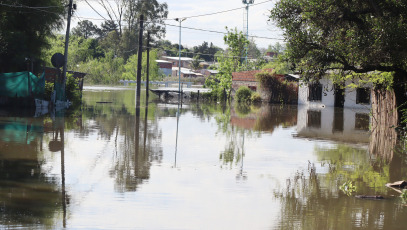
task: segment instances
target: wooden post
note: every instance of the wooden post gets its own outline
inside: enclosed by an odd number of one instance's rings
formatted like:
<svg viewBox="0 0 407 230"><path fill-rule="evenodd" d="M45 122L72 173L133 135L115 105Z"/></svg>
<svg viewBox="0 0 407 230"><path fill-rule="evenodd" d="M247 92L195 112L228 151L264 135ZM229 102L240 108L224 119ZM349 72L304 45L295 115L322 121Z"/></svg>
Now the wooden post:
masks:
<svg viewBox="0 0 407 230"><path fill-rule="evenodd" d="M144 18L143 15L140 15L140 26L139 33L138 52L138 57L137 76L136 97L136 107L139 107L140 105L140 99L141 83L141 79L142 61L142 48L143 30L143 22Z"/></svg>
<svg viewBox="0 0 407 230"><path fill-rule="evenodd" d="M147 37L147 67L146 76L147 74L146 79L146 95L147 99L149 95L149 64L150 60L149 56L150 46L149 48L150 38L150 32L148 32Z"/></svg>

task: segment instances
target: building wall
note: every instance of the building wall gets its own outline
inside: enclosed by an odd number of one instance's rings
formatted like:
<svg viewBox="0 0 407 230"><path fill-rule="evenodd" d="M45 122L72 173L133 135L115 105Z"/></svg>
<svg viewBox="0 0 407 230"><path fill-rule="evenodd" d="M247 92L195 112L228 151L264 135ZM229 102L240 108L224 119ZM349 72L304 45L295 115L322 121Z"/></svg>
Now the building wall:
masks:
<svg viewBox="0 0 407 230"><path fill-rule="evenodd" d="M172 68L160 68L161 71L167 76L171 76L172 74Z"/></svg>
<svg viewBox="0 0 407 230"><path fill-rule="evenodd" d="M332 107L334 106L335 98L332 84L329 80L325 79L320 79L320 83L322 86L322 100L320 101L310 101L308 100L309 96L309 88L307 83L301 82L300 81L298 92L298 104L301 105L306 105L310 107L314 107L316 108L328 106Z"/></svg>
<svg viewBox="0 0 407 230"><path fill-rule="evenodd" d="M356 91L358 91L354 88L348 88L345 90L346 94L344 105L344 107L351 108L365 109L370 109L371 107L371 103L367 104L357 104L356 101L357 94ZM370 88L372 87L370 86L365 86ZM371 99L370 100L371 102Z"/></svg>
<svg viewBox="0 0 407 230"><path fill-rule="evenodd" d="M323 88L322 97L321 101L308 101L309 95L309 84L302 82L300 82L298 92L298 105L306 105L312 108L327 107L335 107L335 98L334 89L333 85L331 81L327 79L321 79L320 82ZM345 88L344 108L367 109L371 109L371 104L356 104L356 97L357 96L356 89L350 88ZM371 85L364 85L363 87L371 88ZM350 82L345 84L347 85L351 83Z"/></svg>

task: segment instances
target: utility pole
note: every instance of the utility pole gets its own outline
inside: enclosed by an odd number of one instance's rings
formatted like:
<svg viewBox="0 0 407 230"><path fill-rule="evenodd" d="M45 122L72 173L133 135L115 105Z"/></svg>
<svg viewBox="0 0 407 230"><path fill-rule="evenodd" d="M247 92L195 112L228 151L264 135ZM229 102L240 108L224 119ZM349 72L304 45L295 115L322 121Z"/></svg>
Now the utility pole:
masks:
<svg viewBox="0 0 407 230"><path fill-rule="evenodd" d="M76 5L73 5L73 4L73 0L69 0L68 9L67 27L66 32L65 42L64 61L63 71L62 75L63 79L62 88L63 91L62 96L65 101L65 95L66 76L67 69L68 51L69 42L70 28L71 18L73 10L73 6L76 8Z"/></svg>
<svg viewBox="0 0 407 230"><path fill-rule="evenodd" d="M246 8L246 14L244 18L244 28L246 36L247 41L249 41L248 28L248 20L249 16L248 18L249 12L249 5L254 3L254 0L242 0L242 3L246 5L245 10ZM248 44L246 47L246 58L245 56L246 65L247 67L248 51Z"/></svg>
<svg viewBox="0 0 407 230"><path fill-rule="evenodd" d="M143 34L143 24L144 16L142 15L140 15L140 23L139 34L138 53L137 74L137 78L136 83L137 81L136 92L136 107L139 108L140 106L140 97L141 83L141 79L142 61L142 52Z"/></svg>
<svg viewBox="0 0 407 230"><path fill-rule="evenodd" d="M175 20L179 22L179 69L178 73L179 77L179 95L181 95L181 88L180 84L181 78L180 80L181 74L181 23L187 19L185 18L176 18Z"/></svg>
<svg viewBox="0 0 407 230"><path fill-rule="evenodd" d="M150 46L150 32L148 32L147 35L147 62L146 79L146 95L147 99L149 95L149 64L150 60L149 56Z"/></svg>

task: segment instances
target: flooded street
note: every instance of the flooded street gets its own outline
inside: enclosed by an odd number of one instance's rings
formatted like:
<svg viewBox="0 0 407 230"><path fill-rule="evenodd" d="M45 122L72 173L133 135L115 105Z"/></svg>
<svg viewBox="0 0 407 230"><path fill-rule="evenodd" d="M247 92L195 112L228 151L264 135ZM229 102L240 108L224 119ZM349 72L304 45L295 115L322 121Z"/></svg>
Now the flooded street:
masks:
<svg viewBox="0 0 407 230"><path fill-rule="evenodd" d="M332 108L309 109L295 106L244 106L190 102L182 105L161 101L151 94L147 105L143 91L140 111L135 110L135 92L133 88L110 88L88 87L84 89L82 107L76 110L47 113L0 110L0 228L9 229L237 229L404 229L407 224L407 208L397 192L383 186L389 182L407 179L406 154L389 139L370 136L369 110L340 110ZM357 191L348 196L339 186L351 180ZM384 200L357 199L354 195L382 195Z"/></svg>

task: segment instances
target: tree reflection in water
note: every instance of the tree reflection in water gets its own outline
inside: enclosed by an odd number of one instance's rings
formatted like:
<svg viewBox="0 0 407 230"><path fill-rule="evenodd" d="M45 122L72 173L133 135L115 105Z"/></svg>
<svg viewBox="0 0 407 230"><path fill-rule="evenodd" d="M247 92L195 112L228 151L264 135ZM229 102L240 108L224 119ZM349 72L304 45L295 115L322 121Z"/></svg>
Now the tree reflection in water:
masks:
<svg viewBox="0 0 407 230"><path fill-rule="evenodd" d="M310 163L307 169L297 171L293 177L287 179L286 187L275 191L275 196L282 203L279 229L351 229L355 228L368 229L397 229L407 214L406 210L397 195L392 191L384 187L384 183L389 180L389 164L379 169L372 164L366 149L360 149L340 144L332 148L316 148L315 153L318 158L319 163L315 164ZM346 180L356 181L357 194L384 195L386 199L381 201L358 199L352 196L348 196L339 190L339 186ZM325 171L327 173L316 173Z"/></svg>
<svg viewBox="0 0 407 230"><path fill-rule="evenodd" d="M155 161L159 163L162 159L161 135L161 131L157 125L156 116L158 111L155 104L148 104L144 93L141 94L139 112L135 107L135 98L133 90L117 90L119 91L108 92L98 91L86 94L86 103L83 107L84 113L90 119L95 121L100 127L100 131L99 135L107 140L114 140L115 144L115 155L109 175L115 179L115 190L119 192L136 191L139 185L149 179L151 162ZM114 106L110 104L96 103L98 101L114 101L121 102ZM84 132L88 132L85 128Z"/></svg>

